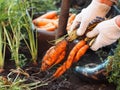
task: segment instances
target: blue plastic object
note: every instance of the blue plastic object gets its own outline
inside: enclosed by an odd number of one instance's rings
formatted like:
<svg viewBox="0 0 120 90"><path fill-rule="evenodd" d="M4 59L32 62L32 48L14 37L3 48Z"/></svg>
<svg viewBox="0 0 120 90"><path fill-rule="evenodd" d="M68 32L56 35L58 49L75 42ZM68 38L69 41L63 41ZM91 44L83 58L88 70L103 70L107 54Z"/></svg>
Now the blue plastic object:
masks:
<svg viewBox="0 0 120 90"><path fill-rule="evenodd" d="M94 63L90 63L83 66L76 66L75 69L74 69L76 73L81 75L81 74L87 77L97 80L99 80L99 77L97 76L101 75L105 76L104 73L105 71L106 73L106 67L108 64L110 60L109 61L109 57L107 57L102 63L98 64ZM109 52L108 56L112 56L114 53L114 48L111 48L110 52ZM114 43L114 45L115 45L115 44Z"/></svg>

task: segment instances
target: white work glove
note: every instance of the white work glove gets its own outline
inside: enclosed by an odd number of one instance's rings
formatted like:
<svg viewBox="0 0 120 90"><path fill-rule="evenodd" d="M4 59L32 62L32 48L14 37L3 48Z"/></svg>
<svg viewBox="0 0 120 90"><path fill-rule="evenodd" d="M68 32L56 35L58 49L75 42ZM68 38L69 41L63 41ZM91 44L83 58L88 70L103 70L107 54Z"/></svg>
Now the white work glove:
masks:
<svg viewBox="0 0 120 90"><path fill-rule="evenodd" d="M111 7L105 4L99 2L95 0L92 0L91 4L86 8L81 11L82 12L78 14L73 22L73 25L72 23L70 31L68 31L68 34L72 31L77 27L79 26L77 25L80 25L78 29L77 30L77 35L81 36L82 35L83 35L86 30L86 29L91 21L97 17L97 16L100 17L105 18L106 14L107 14Z"/></svg>
<svg viewBox="0 0 120 90"><path fill-rule="evenodd" d="M95 51L102 47L109 45L115 42L116 42L116 40L120 38L120 26L119 28L115 21L116 17L115 17L109 20L104 21L100 23L91 31L87 33L87 37L91 38L97 36L95 41L91 47L90 48Z"/></svg>

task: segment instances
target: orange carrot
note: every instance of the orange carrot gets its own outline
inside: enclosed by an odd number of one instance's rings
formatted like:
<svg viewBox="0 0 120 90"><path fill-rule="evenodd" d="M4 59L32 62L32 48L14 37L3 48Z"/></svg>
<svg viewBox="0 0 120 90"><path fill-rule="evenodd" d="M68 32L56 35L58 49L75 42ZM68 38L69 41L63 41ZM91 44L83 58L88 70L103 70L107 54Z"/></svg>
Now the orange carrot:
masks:
<svg viewBox="0 0 120 90"><path fill-rule="evenodd" d="M76 14L71 14L71 15L68 19L68 23L72 23L76 16Z"/></svg>
<svg viewBox="0 0 120 90"><path fill-rule="evenodd" d="M69 18L68 17L68 21L67 25L66 30L69 30L71 26L73 21L75 18L76 14L71 14Z"/></svg>
<svg viewBox="0 0 120 90"><path fill-rule="evenodd" d="M75 56L79 49L85 45L87 43L83 40L82 40L78 42L70 52L70 53L67 59L66 63L66 67L67 69L70 68L71 65Z"/></svg>
<svg viewBox="0 0 120 90"><path fill-rule="evenodd" d="M57 60L59 56L63 55L64 54L60 54L65 51L66 51L67 43L68 45L67 39L66 41L65 39L61 41L56 44L56 45L49 49L45 55L42 60L41 70L44 71L50 68Z"/></svg>
<svg viewBox="0 0 120 90"><path fill-rule="evenodd" d="M68 23L66 29L67 31L70 30L71 25L72 24Z"/></svg>
<svg viewBox="0 0 120 90"><path fill-rule="evenodd" d="M66 53L66 51L63 51L59 57L58 55L58 58L54 65L55 65L61 62L61 60L63 60Z"/></svg>
<svg viewBox="0 0 120 90"><path fill-rule="evenodd" d="M49 68L52 67L55 65L60 63L64 59L66 53L66 51L61 52L61 54L58 56L58 58L56 59L56 62L54 64L51 65L51 62L50 61L46 61L46 63L47 65L46 66L50 66ZM51 66L50 65L51 65Z"/></svg>
<svg viewBox="0 0 120 90"><path fill-rule="evenodd" d="M52 25L47 27L41 28L41 29L49 31L55 31L56 27L57 26Z"/></svg>
<svg viewBox="0 0 120 90"><path fill-rule="evenodd" d="M47 27L46 30L49 31L55 31L56 27L54 26L49 26L51 27Z"/></svg>
<svg viewBox="0 0 120 90"><path fill-rule="evenodd" d="M52 11L48 12L40 16L40 18L52 19L58 15L57 12L58 11Z"/></svg>
<svg viewBox="0 0 120 90"><path fill-rule="evenodd" d="M53 75L54 79L55 78L61 77L59 76L62 75L66 70L66 69L63 65L59 67Z"/></svg>
<svg viewBox="0 0 120 90"><path fill-rule="evenodd" d="M55 27L57 26L53 25L53 23L49 23L43 26L39 26L37 27L41 30L52 31L53 31L57 28Z"/></svg>
<svg viewBox="0 0 120 90"><path fill-rule="evenodd" d="M58 19L59 16L57 14L56 16L51 19L55 20Z"/></svg>
<svg viewBox="0 0 120 90"><path fill-rule="evenodd" d="M34 20L33 22L35 26L43 26L48 24L49 23L51 22L45 19L39 19L39 22L37 19L36 21Z"/></svg>
<svg viewBox="0 0 120 90"><path fill-rule="evenodd" d="M87 43L83 40L81 40L81 41L77 43L73 49L71 50L69 55L66 61L67 62L64 62L62 66L61 65L53 75L55 78L59 77L61 75L68 69L69 69L72 64L74 60L74 58L78 50L86 44Z"/></svg>
<svg viewBox="0 0 120 90"><path fill-rule="evenodd" d="M59 21L51 19L49 19L41 18L43 19L39 18L34 20L33 19L33 23L37 26L43 26L49 23L53 23L53 24Z"/></svg>
<svg viewBox="0 0 120 90"><path fill-rule="evenodd" d="M89 45L85 44L87 45L85 45L80 49L79 50L76 55L73 62L76 62L85 54L89 47Z"/></svg>
<svg viewBox="0 0 120 90"><path fill-rule="evenodd" d="M50 61L48 60L49 58L49 54L51 51L55 46L53 46L49 48L44 56L42 60L41 70L44 71L51 65ZM49 62L48 63L48 61L49 61Z"/></svg>
<svg viewBox="0 0 120 90"><path fill-rule="evenodd" d="M55 26L56 26L57 29L58 27L58 20L53 20L51 23Z"/></svg>

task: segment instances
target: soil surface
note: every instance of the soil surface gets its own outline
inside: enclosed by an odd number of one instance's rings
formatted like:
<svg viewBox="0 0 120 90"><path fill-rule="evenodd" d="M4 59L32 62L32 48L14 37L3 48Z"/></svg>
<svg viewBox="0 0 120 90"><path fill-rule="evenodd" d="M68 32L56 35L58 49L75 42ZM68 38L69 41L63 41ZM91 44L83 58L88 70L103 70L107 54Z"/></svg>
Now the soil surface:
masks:
<svg viewBox="0 0 120 90"><path fill-rule="evenodd" d="M116 88L114 84L112 84L108 83L108 82L105 77L101 77L103 78L99 80L93 80L95 79L88 78L84 76L74 72L74 66L78 65L82 65L92 62L97 63L101 63L100 59L97 59L100 57L99 54L103 57L105 58L105 53L102 55L102 54L99 50L99 53L93 52L90 50L88 50L88 51L85 55L79 62L74 65L66 72L60 77L55 80L48 82L50 83L44 83L48 85L40 85L42 86L36 89L33 90L116 90ZM40 72L40 67L41 63L40 58L38 62L39 63L38 66L33 66L33 65L29 63L24 67L23 66L23 70L25 70L28 74L29 72L30 77L28 79L25 83L27 83L41 81L50 77L61 64L58 65L45 72ZM9 73L9 69L14 68L15 68L13 64L14 62L10 60L11 61L7 60L9 61L6 60L5 65L5 72L4 72L0 74L4 76L7 75ZM106 51L105 49L104 53L105 51Z"/></svg>
<svg viewBox="0 0 120 90"><path fill-rule="evenodd" d="M97 81L98 80L91 79L81 75L80 77L80 75L75 73L72 68L70 69L64 74L60 77L55 80L51 81L46 85L44 85L34 90L116 90L115 85L113 84L108 83L106 79ZM33 68L29 68L29 69L27 68L28 71L31 76L28 80L28 82L39 81L43 80L50 77L54 72L56 68L53 69L46 72L39 72L39 68L35 67Z"/></svg>
<svg viewBox="0 0 120 90"><path fill-rule="evenodd" d="M92 63L90 62L98 64L102 62L102 60L104 60L106 58L111 47L112 46L108 46L108 47L101 49L103 50L98 50L98 52L94 52L90 50L88 50L86 54L83 56L79 62L75 64L66 72L62 76L51 82L48 85L44 86L43 86L36 90L116 90L116 88L114 84L112 84L108 83L108 82L105 76L102 76L99 80L91 79L93 78L88 78L84 76L79 74L74 71L74 67L77 65L82 65L80 66L87 64ZM54 69L51 69L43 75L43 79L44 77L48 77L53 76L51 75L55 72L56 68L58 68L59 65L55 67L52 68Z"/></svg>
<svg viewBox="0 0 120 90"><path fill-rule="evenodd" d="M83 77L78 77L77 74L76 76L74 72L73 74L73 72L69 70L66 74L59 78L49 83L48 85L44 86L41 87L36 90L115 90L115 85L111 84L107 83L109 82L104 81L98 82L99 81L90 80L86 80L85 77L81 78Z"/></svg>
<svg viewBox="0 0 120 90"><path fill-rule="evenodd" d="M87 77L82 77L80 76L79 78L78 74L77 76L71 69L69 70L63 75L57 79L48 83L47 85L43 85L40 87L33 90L116 90L115 85L113 84L111 84L106 81L97 81L90 79L85 78ZM35 82L40 81L46 77L48 78L49 77L54 73L52 72L39 72L39 68L35 67L31 67L33 68L29 68L25 69L28 70L28 71L31 76L28 79L26 83ZM4 71L4 75L6 74Z"/></svg>

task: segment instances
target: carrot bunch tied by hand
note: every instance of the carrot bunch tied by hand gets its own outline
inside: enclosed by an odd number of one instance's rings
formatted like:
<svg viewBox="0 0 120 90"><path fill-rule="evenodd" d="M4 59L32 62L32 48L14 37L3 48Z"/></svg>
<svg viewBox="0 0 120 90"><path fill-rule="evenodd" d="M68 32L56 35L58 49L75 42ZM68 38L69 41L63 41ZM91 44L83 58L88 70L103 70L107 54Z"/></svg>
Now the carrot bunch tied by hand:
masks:
<svg viewBox="0 0 120 90"><path fill-rule="evenodd" d="M69 46L67 46L70 41L71 43L74 39L79 38L80 38L80 41L75 45L74 46L69 53L67 59L56 71L53 75L52 77L54 78L58 78L59 77L67 70L71 67L73 63L78 62L79 59L80 61L80 58L84 55L91 45L92 41L93 43L94 38L88 38L84 35L85 36L81 38L81 37L76 36L76 30L74 30L72 34L71 34L67 37L66 37L59 42L54 46L53 46L48 50L43 58L42 64L41 66L41 70L44 71L56 64L57 64L63 60L65 56L66 51L67 52L66 48ZM96 17L98 18L96 19L90 23L89 27L87 28L87 32L85 32L85 34L89 31L93 29L98 23L104 20L103 18L101 19L100 17ZM73 37L74 36L76 37Z"/></svg>

